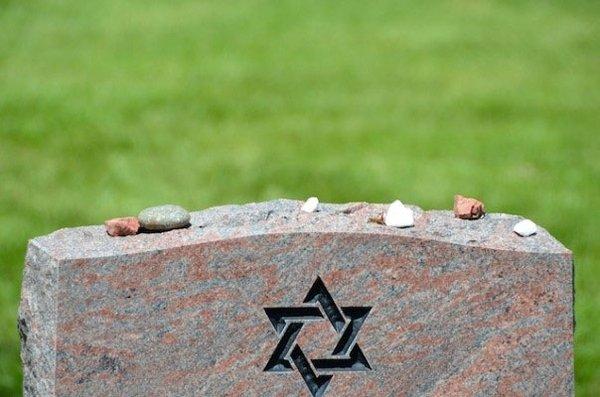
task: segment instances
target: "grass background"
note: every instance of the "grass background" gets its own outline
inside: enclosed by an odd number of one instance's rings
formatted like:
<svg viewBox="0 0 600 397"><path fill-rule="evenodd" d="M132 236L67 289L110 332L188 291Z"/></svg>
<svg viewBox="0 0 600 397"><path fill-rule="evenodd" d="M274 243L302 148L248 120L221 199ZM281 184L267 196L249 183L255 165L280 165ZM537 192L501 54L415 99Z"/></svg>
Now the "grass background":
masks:
<svg viewBox="0 0 600 397"><path fill-rule="evenodd" d="M428 208L450 208L456 192L483 198L489 211L523 214L547 228L576 254L576 394L590 397L600 390L600 248L598 241L600 193L600 1L406 1L295 1L0 0L0 395L20 395L21 379L16 318L24 253L28 239L67 226L101 223L105 218L136 213L146 206L171 202L195 209L221 204L316 195L324 202L367 201L388 202L396 198Z"/></svg>

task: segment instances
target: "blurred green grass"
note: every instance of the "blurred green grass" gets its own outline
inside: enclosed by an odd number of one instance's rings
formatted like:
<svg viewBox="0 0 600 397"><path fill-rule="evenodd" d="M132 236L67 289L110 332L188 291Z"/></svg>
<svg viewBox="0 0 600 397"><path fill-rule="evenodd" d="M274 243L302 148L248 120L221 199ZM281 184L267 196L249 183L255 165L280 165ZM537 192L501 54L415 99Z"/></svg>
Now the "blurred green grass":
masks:
<svg viewBox="0 0 600 397"><path fill-rule="evenodd" d="M274 1L0 0L0 395L21 394L16 317L24 252L28 239L67 226L101 223L107 217L134 214L146 206L174 201L193 210L219 204L316 195L323 201L389 201L396 198L428 208L449 208L456 192L483 198L489 211L525 214L548 229L575 253L577 298L576 361L577 395L592 396L600 390L600 257L598 216L600 201L600 3L592 1L548 2L509 1L375 2Z"/></svg>

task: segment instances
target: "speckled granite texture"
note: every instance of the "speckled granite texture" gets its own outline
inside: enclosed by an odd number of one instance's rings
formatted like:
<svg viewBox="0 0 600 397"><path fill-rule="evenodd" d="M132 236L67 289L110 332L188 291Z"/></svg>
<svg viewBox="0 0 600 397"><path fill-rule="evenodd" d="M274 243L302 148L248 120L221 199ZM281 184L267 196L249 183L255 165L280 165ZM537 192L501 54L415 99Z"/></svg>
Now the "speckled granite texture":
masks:
<svg viewBox="0 0 600 397"><path fill-rule="evenodd" d="M520 238L511 230L520 217L493 213L478 221L459 220L449 211L423 211L415 207L415 228L395 229L367 221L384 211L385 206L365 203L321 204L319 213L302 213L300 201L279 200L263 203L213 208L191 214L191 228L117 238L108 236L103 226L64 229L30 241L24 274L19 322L26 396L402 396L573 395L573 277L571 252L542 229L534 237Z"/></svg>

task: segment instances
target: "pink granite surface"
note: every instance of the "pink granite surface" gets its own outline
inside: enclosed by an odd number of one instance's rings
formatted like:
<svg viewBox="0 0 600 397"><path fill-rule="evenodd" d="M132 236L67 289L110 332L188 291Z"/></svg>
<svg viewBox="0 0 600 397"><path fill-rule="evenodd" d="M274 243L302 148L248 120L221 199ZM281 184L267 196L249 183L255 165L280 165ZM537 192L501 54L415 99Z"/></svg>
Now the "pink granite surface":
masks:
<svg viewBox="0 0 600 397"><path fill-rule="evenodd" d="M321 211L310 214L300 212L301 201L279 200L265 203L218 207L192 214L191 228L111 239L102 226L65 229L30 241L24 274L19 324L25 377L24 390L26 396L384 396L573 395L573 278L571 253L541 228L536 236L521 238L511 232L519 217L495 213L475 221L457 220L450 211L416 211L415 228L395 229L367 221L386 207L366 204L321 205ZM318 279L325 288L313 292ZM277 312L288 314L277 322Z"/></svg>

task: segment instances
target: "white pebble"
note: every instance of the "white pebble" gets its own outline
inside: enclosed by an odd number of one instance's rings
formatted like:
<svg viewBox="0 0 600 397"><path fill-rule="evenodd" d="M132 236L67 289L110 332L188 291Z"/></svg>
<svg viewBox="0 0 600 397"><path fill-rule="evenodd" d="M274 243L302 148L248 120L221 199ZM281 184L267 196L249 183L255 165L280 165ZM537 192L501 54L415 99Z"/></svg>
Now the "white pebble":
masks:
<svg viewBox="0 0 600 397"><path fill-rule="evenodd" d="M537 233L537 225L529 219L525 219L517 223L514 227L513 231L517 234L524 237L530 236Z"/></svg>
<svg viewBox="0 0 600 397"><path fill-rule="evenodd" d="M413 212L410 208L405 206L398 200L395 200L389 207L384 217L384 221L387 226L398 227L402 228L406 227L410 227L414 226L414 217Z"/></svg>
<svg viewBox="0 0 600 397"><path fill-rule="evenodd" d="M311 197L306 200L306 202L302 205L301 209L302 211L310 213L315 212L318 206L319 202L318 198L316 197Z"/></svg>

